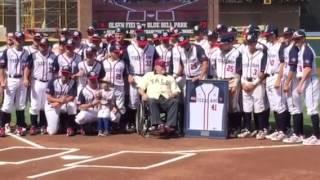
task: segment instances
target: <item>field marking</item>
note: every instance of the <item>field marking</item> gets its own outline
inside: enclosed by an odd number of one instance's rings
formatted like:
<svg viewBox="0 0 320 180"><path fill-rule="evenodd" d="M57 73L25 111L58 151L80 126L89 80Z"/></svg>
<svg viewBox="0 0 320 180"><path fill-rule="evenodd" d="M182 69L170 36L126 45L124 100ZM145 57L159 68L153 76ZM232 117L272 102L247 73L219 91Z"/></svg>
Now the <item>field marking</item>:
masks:
<svg viewBox="0 0 320 180"><path fill-rule="evenodd" d="M63 152L57 153L50 155L40 157L36 158L28 159L20 161L10 162L12 161L0 161L0 164L3 165L8 165L6 164L14 165L18 165L30 162L37 161L45 159L50 159L48 158L56 157L71 153L78 151L80 149L72 148L44 148L28 147L16 146L14 147L13 147L2 149L0 151L4 151L12 149L29 149L46 150L63 150Z"/></svg>
<svg viewBox="0 0 320 180"><path fill-rule="evenodd" d="M38 148L45 148L45 147L31 141L16 135L12 133L9 133L7 134L17 140L32 146Z"/></svg>
<svg viewBox="0 0 320 180"><path fill-rule="evenodd" d="M34 179L48 175L60 172L65 171L76 168L77 167L64 167L66 168L57 169L52 171L48 171L43 173L37 174L35 175L27 176L28 179Z"/></svg>
<svg viewBox="0 0 320 180"><path fill-rule="evenodd" d="M180 153L193 153L210 152L228 151L251 150L266 149L286 148L292 147L296 147L305 146L302 144L290 144L288 145L278 145L260 146L251 146L237 147L221 148L203 149L187 150L171 151L169 152Z"/></svg>
<svg viewBox="0 0 320 180"><path fill-rule="evenodd" d="M80 160L92 158L92 156L88 156L74 155L66 155L59 157L64 160Z"/></svg>

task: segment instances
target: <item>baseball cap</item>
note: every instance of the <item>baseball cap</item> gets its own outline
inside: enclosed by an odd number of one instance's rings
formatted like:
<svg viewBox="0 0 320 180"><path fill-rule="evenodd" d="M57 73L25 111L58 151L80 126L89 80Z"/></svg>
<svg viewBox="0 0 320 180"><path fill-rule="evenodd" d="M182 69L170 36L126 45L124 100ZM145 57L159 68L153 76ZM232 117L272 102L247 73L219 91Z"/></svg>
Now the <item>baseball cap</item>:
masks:
<svg viewBox="0 0 320 180"><path fill-rule="evenodd" d="M232 33L228 33L226 34L220 35L217 40L217 41L219 44L223 44L232 43L235 39L234 34Z"/></svg>
<svg viewBox="0 0 320 180"><path fill-rule="evenodd" d="M65 35L66 34L70 33L69 32L69 29L68 28L64 28L60 30L62 31L60 33Z"/></svg>
<svg viewBox="0 0 320 180"><path fill-rule="evenodd" d="M154 32L152 36L154 40L155 40L159 39L160 35L159 33L155 32Z"/></svg>
<svg viewBox="0 0 320 180"><path fill-rule="evenodd" d="M143 26L140 24L138 24L135 30L136 33L140 33L144 32L144 26Z"/></svg>
<svg viewBox="0 0 320 180"><path fill-rule="evenodd" d="M207 34L208 38L208 40L217 39L218 37L218 33L215 31L213 31L209 30Z"/></svg>
<svg viewBox="0 0 320 180"><path fill-rule="evenodd" d="M70 66L64 66L61 68L61 72L63 76L67 76L71 74L71 70L72 71Z"/></svg>
<svg viewBox="0 0 320 180"><path fill-rule="evenodd" d="M110 52L119 53L121 52L121 49L118 48L120 47L114 44L112 44L109 48L109 50Z"/></svg>
<svg viewBox="0 0 320 180"><path fill-rule="evenodd" d="M107 40L108 41L112 41L114 38L114 34L110 33L109 34L108 32L104 34L103 38Z"/></svg>
<svg viewBox="0 0 320 180"><path fill-rule="evenodd" d="M75 38L81 38L82 37L82 33L79 31L74 31L72 35L74 39Z"/></svg>
<svg viewBox="0 0 320 180"><path fill-rule="evenodd" d="M85 52L86 50L86 53L93 53L97 52L97 47L95 45L91 45L87 48L86 48Z"/></svg>
<svg viewBox="0 0 320 180"><path fill-rule="evenodd" d="M68 39L66 42L66 46L73 47L74 47L75 43L73 40L74 39Z"/></svg>
<svg viewBox="0 0 320 180"><path fill-rule="evenodd" d="M101 41L101 38L98 33L94 33L92 36L92 40L95 41Z"/></svg>
<svg viewBox="0 0 320 180"><path fill-rule="evenodd" d="M284 27L283 30L283 34L285 35L289 35L294 33L296 31L292 28L288 27Z"/></svg>
<svg viewBox="0 0 320 180"><path fill-rule="evenodd" d="M45 37L41 38L40 43L39 42L40 46L44 46L42 45L47 46L49 45L49 41L48 38Z"/></svg>
<svg viewBox="0 0 320 180"><path fill-rule="evenodd" d="M95 28L93 26L89 26L87 29L87 33L90 35L94 34L95 32Z"/></svg>
<svg viewBox="0 0 320 180"><path fill-rule="evenodd" d="M170 36L169 37L169 32L167 31L163 31L161 34L161 35L160 39L163 40L169 40Z"/></svg>
<svg viewBox="0 0 320 180"><path fill-rule="evenodd" d="M125 34L126 32L127 31L123 28L120 27L116 28L115 33L121 33Z"/></svg>
<svg viewBox="0 0 320 180"><path fill-rule="evenodd" d="M278 36L278 28L273 25L267 25L265 30L264 31L263 35L266 36L274 35Z"/></svg>
<svg viewBox="0 0 320 180"><path fill-rule="evenodd" d="M42 36L43 37L42 33L38 32L34 34L33 39L36 40L41 40Z"/></svg>
<svg viewBox="0 0 320 180"><path fill-rule="evenodd" d="M302 30L298 30L294 32L292 38L295 39L301 38L305 38L306 36L305 32Z"/></svg>
<svg viewBox="0 0 320 180"><path fill-rule="evenodd" d="M227 27L226 25L222 24L218 24L216 27L216 31L218 34L225 33L226 33L228 28Z"/></svg>
<svg viewBox="0 0 320 180"><path fill-rule="evenodd" d="M59 40L59 44L61 45L65 45L67 43L67 39L65 37L61 37Z"/></svg>
<svg viewBox="0 0 320 180"><path fill-rule="evenodd" d="M179 46L183 46L187 44L189 41L189 36L185 34L181 34L178 39L178 44Z"/></svg>
<svg viewBox="0 0 320 180"><path fill-rule="evenodd" d="M146 34L142 32L143 33L138 33L137 36L137 41L147 41L147 39Z"/></svg>
<svg viewBox="0 0 320 180"><path fill-rule="evenodd" d="M90 72L89 72L87 76L88 80L97 80L98 78L98 74L96 72L92 71Z"/></svg>
<svg viewBox="0 0 320 180"><path fill-rule="evenodd" d="M246 37L247 42L250 43L254 43L258 41L258 35L255 33L250 33L252 34L248 34Z"/></svg>
<svg viewBox="0 0 320 180"><path fill-rule="evenodd" d="M199 25L195 25L197 26L194 26L193 31L194 36L195 35L199 35L201 30Z"/></svg>
<svg viewBox="0 0 320 180"><path fill-rule="evenodd" d="M159 66L163 68L166 68L166 62L162 59L160 58L155 61L155 66Z"/></svg>
<svg viewBox="0 0 320 180"><path fill-rule="evenodd" d="M16 40L23 40L25 37L25 35L21 32L18 31L14 33L14 36Z"/></svg>

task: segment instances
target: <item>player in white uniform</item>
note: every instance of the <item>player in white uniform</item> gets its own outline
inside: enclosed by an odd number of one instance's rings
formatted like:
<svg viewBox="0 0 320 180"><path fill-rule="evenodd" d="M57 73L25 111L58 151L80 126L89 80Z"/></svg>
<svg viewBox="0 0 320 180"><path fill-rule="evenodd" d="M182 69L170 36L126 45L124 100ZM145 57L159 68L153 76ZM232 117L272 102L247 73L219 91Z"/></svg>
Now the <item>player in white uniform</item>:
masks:
<svg viewBox="0 0 320 180"><path fill-rule="evenodd" d="M126 111L125 104L125 88L124 90L125 84L125 77L127 77L126 72L126 67L125 63L120 57L121 52L120 51L115 44L109 47L110 55L110 57L102 62L103 63L103 67L105 71L105 75L102 80L110 84L110 88L112 89L115 96L116 106L119 111L121 115L124 115ZM117 119L117 120L113 122L119 122L120 119Z"/></svg>
<svg viewBox="0 0 320 180"><path fill-rule="evenodd" d="M282 141L286 136L285 134L287 129L286 125L288 114L286 100L285 96L283 92L283 83L284 77L283 79L284 59L283 52L285 45L281 43L278 39L278 29L272 25L268 25L263 33L266 38L266 44L268 47L268 56L265 74L267 74L266 83L266 90L268 98L270 110L274 112L274 114L276 125L276 131L271 134L266 136L266 138L275 141Z"/></svg>
<svg viewBox="0 0 320 180"><path fill-rule="evenodd" d="M64 66L60 68L61 77L50 81L48 85L46 93L47 95L47 99L45 105L45 113L47 120L47 131L49 135L57 134L59 129L59 122L65 120L67 125L67 136L73 136L74 134L75 123L76 105L74 100L77 94L77 88L76 81L72 79L72 68L68 66Z"/></svg>
<svg viewBox="0 0 320 180"><path fill-rule="evenodd" d="M40 33L36 33L34 34L33 35L32 44L28 46L24 46L24 47L29 53L30 54L37 52L39 49L39 45L41 38L42 40L43 35Z"/></svg>
<svg viewBox="0 0 320 180"><path fill-rule="evenodd" d="M4 89L4 98L3 103L0 114L0 127L1 131L0 135L5 137L4 127L6 123L10 122L10 115L15 107L17 118L17 126L16 133L21 136L25 135L26 131L26 125L25 121L24 110L26 106L26 97L27 87L30 86L29 75L30 77L30 72L28 68L25 68L28 62L29 52L23 48L24 38L24 34L20 32L16 32L14 40L14 47L8 49L4 51L2 56L0 59L0 80L2 92Z"/></svg>
<svg viewBox="0 0 320 180"><path fill-rule="evenodd" d="M197 25L195 26L194 27L193 32L194 44L201 46L203 49L207 49L210 45L209 40L208 42L207 36L204 35L206 35L206 31L198 25Z"/></svg>
<svg viewBox="0 0 320 180"><path fill-rule="evenodd" d="M82 40L82 33L79 31L74 31L72 35L72 38L75 44L75 50L74 48L75 53L80 54L78 55L83 55L85 48L87 48L87 45L86 45L81 42Z"/></svg>
<svg viewBox="0 0 320 180"><path fill-rule="evenodd" d="M173 46L169 43L169 33L167 31L163 31L165 32L162 32L160 39L161 44L157 46L156 47L157 54L158 54L160 58L164 60L166 63L166 72L170 74L173 74L172 71L173 66L172 61L172 50Z"/></svg>
<svg viewBox="0 0 320 180"><path fill-rule="evenodd" d="M218 36L218 34L214 31L209 31L208 33L208 37L210 44L210 46L206 49L205 50L206 56L208 57L209 61L208 77L209 79L216 78L217 78L217 76L215 66L215 61L211 61L212 58L213 60L213 54L214 56L215 52L219 51L219 46L217 42Z"/></svg>
<svg viewBox="0 0 320 180"><path fill-rule="evenodd" d="M86 85L87 81L87 76L88 76L90 72L96 72L94 73L98 75L98 80L100 80L104 77L105 73L102 63L96 60L96 52L97 50L95 46L91 46L85 49L86 58L83 61L79 62L78 67L77 67L79 72L74 76L77 76L78 78L78 85L77 92L78 96L80 92Z"/></svg>
<svg viewBox="0 0 320 180"><path fill-rule="evenodd" d="M129 76L128 74L128 80L130 85L129 100L128 109L127 109L131 119L129 119L129 129L134 129L135 116L136 110L140 102L140 99L137 87L136 86L143 75L147 73L152 71L153 69L154 60L158 58L158 55L155 49L155 47L149 44L145 33L138 33L136 39L136 43L133 43L127 47L127 54L124 59L127 64Z"/></svg>
<svg viewBox="0 0 320 180"><path fill-rule="evenodd" d="M299 95L304 97L307 113L311 117L312 125L313 129L312 136L303 140L303 145L320 145L319 136L320 135L319 128L319 101L320 95L319 80L317 76L316 61L316 55L314 50L306 40L306 35L304 31L300 30L294 32L293 37L294 43L295 41L295 46L299 49L297 63L297 67L293 66L291 69L293 72L296 67L296 76L299 80L297 88L297 91Z"/></svg>
<svg viewBox="0 0 320 180"><path fill-rule="evenodd" d="M48 82L52 80L57 74L58 69L58 65L56 57L50 50L49 46L49 42L47 38L42 38L39 43L39 51L30 55L29 58L29 67L31 70L31 97L30 114L31 126L30 131L30 135L36 135L38 132L38 128L40 128L42 134L46 134L47 123L46 116L45 118L44 108L46 100L46 91L48 84ZM38 122L38 116L40 120L38 124Z"/></svg>
<svg viewBox="0 0 320 180"><path fill-rule="evenodd" d="M284 91L286 95L288 108L291 116L292 116L293 120L293 132L290 137L284 139L283 142L288 143L301 143L303 140L303 107L302 96L298 93L297 89L299 81L296 75L296 68L298 61L298 54L299 50L295 45L293 40L292 39L292 35L294 34L289 35L285 36L285 40L287 45L285 49L284 50L284 58L285 62L284 75L285 80L284 85L283 91Z"/></svg>
<svg viewBox="0 0 320 180"><path fill-rule="evenodd" d="M229 123L230 135L236 133L240 130L241 126L241 121L239 101L240 87L239 89L240 83L240 79L242 63L242 54L233 46L234 38L234 34L230 33L227 33L219 36L217 43L218 42L220 48L211 55L209 60L210 64L209 70L210 68L215 72L216 78L221 80L225 80L229 82L229 110L228 114L229 118Z"/></svg>
<svg viewBox="0 0 320 180"><path fill-rule="evenodd" d="M264 73L267 60L267 55L264 50L257 49L256 45L257 45L258 36L255 34L249 34L247 37L247 46L245 50L242 55L242 75L241 79L242 91L243 104L244 118L244 128L243 132L238 135L238 137L246 137L250 135L251 125L252 113L256 114L257 119L259 127L258 128L259 132L256 136L257 139L264 139L266 135L266 130L268 127L268 120L266 118L264 113L266 109L265 98L265 87L262 82L264 79Z"/></svg>

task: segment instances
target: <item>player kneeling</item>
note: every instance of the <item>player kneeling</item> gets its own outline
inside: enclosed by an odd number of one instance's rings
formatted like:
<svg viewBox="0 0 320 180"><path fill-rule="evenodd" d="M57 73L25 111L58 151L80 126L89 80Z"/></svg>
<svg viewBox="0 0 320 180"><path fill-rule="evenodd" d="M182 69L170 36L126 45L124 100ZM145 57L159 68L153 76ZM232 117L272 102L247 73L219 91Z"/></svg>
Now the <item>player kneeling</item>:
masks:
<svg viewBox="0 0 320 180"><path fill-rule="evenodd" d="M67 66L63 66L61 70L61 77L58 78L49 82L47 90L47 101L45 104L45 113L47 120L47 131L50 136L57 133L59 129L59 124L61 118L62 121L66 121L67 127L67 136L71 136L74 135L74 128L75 124L74 122L76 111L76 106L74 100L77 94L77 86L75 81L71 79L71 67ZM61 116L61 114L66 114L66 116Z"/></svg>

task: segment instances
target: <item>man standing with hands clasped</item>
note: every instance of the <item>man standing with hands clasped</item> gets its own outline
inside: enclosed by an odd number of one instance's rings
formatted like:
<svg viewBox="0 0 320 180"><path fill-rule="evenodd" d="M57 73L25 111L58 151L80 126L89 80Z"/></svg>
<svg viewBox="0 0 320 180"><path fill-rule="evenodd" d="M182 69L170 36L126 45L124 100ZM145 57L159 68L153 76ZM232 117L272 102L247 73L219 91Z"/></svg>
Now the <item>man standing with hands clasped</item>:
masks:
<svg viewBox="0 0 320 180"><path fill-rule="evenodd" d="M180 90L175 80L172 75L167 75L166 70L166 66L165 62L161 59L156 59L155 64L154 71L145 74L139 83L138 82L139 92L145 102L146 100L149 107L150 107L151 119L151 123L154 129L158 129L160 133L165 134L169 134L174 133L176 129L178 109L178 97L180 93ZM167 118L165 122L160 121L160 110L164 110L167 115Z"/></svg>

